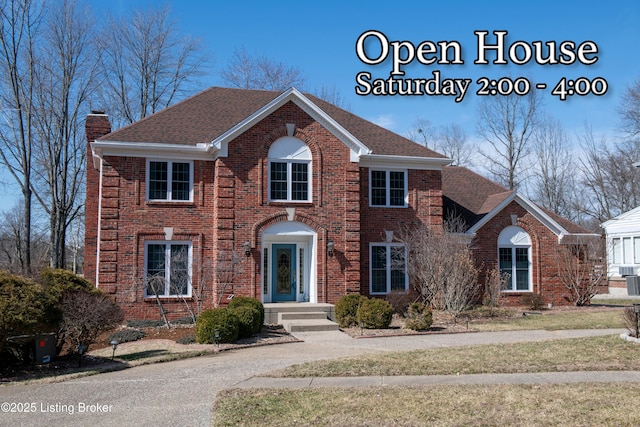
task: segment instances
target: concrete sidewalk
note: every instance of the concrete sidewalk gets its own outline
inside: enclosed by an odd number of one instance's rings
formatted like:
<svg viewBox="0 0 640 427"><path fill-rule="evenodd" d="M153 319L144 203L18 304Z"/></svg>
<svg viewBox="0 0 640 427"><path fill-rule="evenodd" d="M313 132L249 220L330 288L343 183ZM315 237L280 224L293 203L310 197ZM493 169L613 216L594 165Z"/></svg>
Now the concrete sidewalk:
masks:
<svg viewBox="0 0 640 427"><path fill-rule="evenodd" d="M452 384L524 384L629 381L640 382L640 372L578 372L519 374L496 374L441 376L424 376L278 379L262 377L270 372L282 369L294 364L346 357L397 351L536 341L607 335L618 335L625 330L602 330L478 332L474 333L400 336L379 338L352 338L339 331L299 333L294 334L304 342L248 348L166 363L146 365L120 371L50 383L23 383L0 386L0 403L23 411L3 411L0 415L0 426L35 425L119 426L123 425L160 426L188 425L193 426L211 426L216 395L222 390L238 387L335 387Z"/></svg>
<svg viewBox="0 0 640 427"><path fill-rule="evenodd" d="M580 371L576 372L515 373L503 374L436 375L414 376L375 376L353 377L320 377L298 378L280 378L256 377L250 378L235 385L236 388L290 388L294 389L332 387L342 388L384 386L415 386L438 385L457 385L542 384L597 383L626 382L640 382L640 371Z"/></svg>

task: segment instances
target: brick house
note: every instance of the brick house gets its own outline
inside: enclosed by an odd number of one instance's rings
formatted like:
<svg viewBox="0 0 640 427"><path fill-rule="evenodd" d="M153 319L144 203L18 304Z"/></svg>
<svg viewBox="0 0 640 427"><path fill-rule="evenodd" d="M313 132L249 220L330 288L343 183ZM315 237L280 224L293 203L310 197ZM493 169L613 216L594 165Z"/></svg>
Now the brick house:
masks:
<svg viewBox="0 0 640 427"><path fill-rule="evenodd" d="M522 296L531 293L541 295L545 303L560 305L571 304L567 290L558 277L558 248L562 245L574 245L601 240L601 235L590 232L572 222L536 205L515 191L511 191L463 167L445 166L442 171L443 207L445 218L461 217L467 226L466 231L473 245L476 263L484 268L494 268L510 274L510 281L502 294L507 304L515 305L520 303Z"/></svg>
<svg viewBox="0 0 640 427"><path fill-rule="evenodd" d="M517 284L512 293L541 292L557 303L563 302L552 275L544 249L584 230L539 209L525 199L490 183L483 194L463 177L489 183L467 169L447 167L449 159L315 97L292 89L282 92L212 88L111 134L107 115L96 111L87 117L86 128L88 143L85 251L85 276L121 304L128 318L158 318L158 299L170 318L183 317L189 306L209 307L234 295L252 296L266 303L286 301L331 304L347 293L383 296L393 290L410 288L406 272L391 261L399 246L392 233L401 224L420 222L432 226L441 226L445 213L456 209L475 220L468 231L477 237L477 255L483 260L507 258L500 242L511 241L516 247L527 242L523 234L510 227L522 227L529 239L527 289ZM525 252L515 249L515 260Z"/></svg>

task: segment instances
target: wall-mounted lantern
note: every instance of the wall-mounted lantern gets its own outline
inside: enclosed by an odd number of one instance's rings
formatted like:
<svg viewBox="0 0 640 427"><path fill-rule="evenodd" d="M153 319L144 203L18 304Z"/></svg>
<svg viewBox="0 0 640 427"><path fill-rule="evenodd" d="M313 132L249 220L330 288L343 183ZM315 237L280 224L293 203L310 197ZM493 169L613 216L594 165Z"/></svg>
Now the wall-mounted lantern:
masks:
<svg viewBox="0 0 640 427"><path fill-rule="evenodd" d="M328 255L331 257L333 257L334 253L334 248L335 244L334 244L333 240L329 240L327 244Z"/></svg>
<svg viewBox="0 0 640 427"><path fill-rule="evenodd" d="M246 257L250 257L251 255L251 245L249 241L246 241L243 246L245 255Z"/></svg>

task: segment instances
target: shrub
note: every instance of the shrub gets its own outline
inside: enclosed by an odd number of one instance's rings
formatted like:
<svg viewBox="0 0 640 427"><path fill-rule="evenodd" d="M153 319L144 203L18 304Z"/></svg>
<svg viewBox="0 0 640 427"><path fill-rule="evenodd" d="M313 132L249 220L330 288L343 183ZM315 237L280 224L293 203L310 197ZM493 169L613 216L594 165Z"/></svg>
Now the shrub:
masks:
<svg viewBox="0 0 640 427"><path fill-rule="evenodd" d="M260 331L262 324L260 321L260 313L254 306L246 305L239 305L230 310L235 314L239 322L239 338L247 338Z"/></svg>
<svg viewBox="0 0 640 427"><path fill-rule="evenodd" d="M433 322L433 315L431 309L423 304L419 302L415 302L408 307L406 317L405 324L405 328L418 331L422 330L426 330L430 328Z"/></svg>
<svg viewBox="0 0 640 427"><path fill-rule="evenodd" d="M4 351L8 343L6 339L10 336L28 334L32 334L41 329L46 318L47 300L42 286L26 278L0 271L0 354Z"/></svg>
<svg viewBox="0 0 640 427"><path fill-rule="evenodd" d="M55 330L63 319L62 300L64 293L71 291L84 291L88 293L92 293L101 294L101 292L90 282L68 270L47 268L41 271L39 278L39 283L43 286L46 297L46 317L44 321L53 326ZM62 346L61 335L57 343L58 353Z"/></svg>
<svg viewBox="0 0 640 427"><path fill-rule="evenodd" d="M359 308L363 301L367 300L367 297L356 294L349 295L346 295L340 298L336 303L334 307L336 320L340 327L344 328L358 325L358 320L357 313Z"/></svg>
<svg viewBox="0 0 640 427"><path fill-rule="evenodd" d="M93 344L100 333L111 329L118 325L123 319L123 313L119 306L112 301L105 295L100 292L95 293L80 289L81 290L66 291L62 298L61 307L63 315L59 338L70 344L72 348L76 348L80 345L84 345L86 350Z"/></svg>
<svg viewBox="0 0 640 427"><path fill-rule="evenodd" d="M145 337L147 335L143 331L128 328L126 329L122 329L112 334L108 338L108 342L115 340L119 343L131 342L139 340Z"/></svg>
<svg viewBox="0 0 640 427"><path fill-rule="evenodd" d="M64 292L70 290L85 290L91 292L96 292L98 291L93 284L69 270L57 269L52 269L48 268L43 270L40 274L40 283L46 288L50 288L61 297Z"/></svg>
<svg viewBox="0 0 640 427"><path fill-rule="evenodd" d="M232 310L240 306L250 306L256 309L259 313L259 325L258 332L264 322L265 314L264 305L258 300L254 298L242 296L236 296L229 302L228 308Z"/></svg>
<svg viewBox="0 0 640 427"><path fill-rule="evenodd" d="M176 340L176 343L184 345L187 345L196 343L196 338L194 334L190 334Z"/></svg>
<svg viewBox="0 0 640 427"><path fill-rule="evenodd" d="M198 343L211 344L216 343L215 331L217 330L219 334L218 343L233 343L238 339L239 333L239 322L237 317L232 311L227 308L216 308L214 309L204 310L198 317L196 321L196 325L195 329L196 339Z"/></svg>
<svg viewBox="0 0 640 427"><path fill-rule="evenodd" d="M541 294L527 293L529 294L524 294L521 298L521 304L527 307L532 310L541 310L544 306L544 300Z"/></svg>
<svg viewBox="0 0 640 427"><path fill-rule="evenodd" d="M391 322L393 314L393 307L387 301L376 298L365 298L357 311L357 322L362 325L362 327L369 329L379 329L388 328Z"/></svg>
<svg viewBox="0 0 640 427"><path fill-rule="evenodd" d="M192 316L188 316L176 319L175 319L170 322L173 325L190 325L194 324L194 320ZM164 321L163 323L162 321L160 326L165 326Z"/></svg>
<svg viewBox="0 0 640 427"><path fill-rule="evenodd" d="M137 320L133 319L135 320L129 320L126 322L126 326L132 328L145 328L165 326L165 325L164 321L160 320Z"/></svg>
<svg viewBox="0 0 640 427"><path fill-rule="evenodd" d="M640 338L636 336L636 316L635 311L633 306L624 308L622 315L623 322L629 333L629 335L636 338Z"/></svg>
<svg viewBox="0 0 640 427"><path fill-rule="evenodd" d="M410 304L415 301L416 297L409 292L405 291L394 290L390 293L385 298L392 306L394 310L394 313L399 315L404 316L407 311Z"/></svg>

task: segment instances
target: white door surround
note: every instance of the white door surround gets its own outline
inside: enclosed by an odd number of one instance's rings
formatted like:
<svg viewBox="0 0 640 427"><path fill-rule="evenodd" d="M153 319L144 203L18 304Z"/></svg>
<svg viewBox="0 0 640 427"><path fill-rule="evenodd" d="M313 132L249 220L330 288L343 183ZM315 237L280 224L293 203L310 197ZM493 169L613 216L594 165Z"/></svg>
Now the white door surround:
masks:
<svg viewBox="0 0 640 427"><path fill-rule="evenodd" d="M296 221L283 221L270 226L263 231L262 238L261 264L262 268L262 302L267 303L273 302L273 275L274 275L272 258L274 245L295 245L295 265L290 266L295 272L295 302L308 302L317 303L317 233L307 225Z"/></svg>

